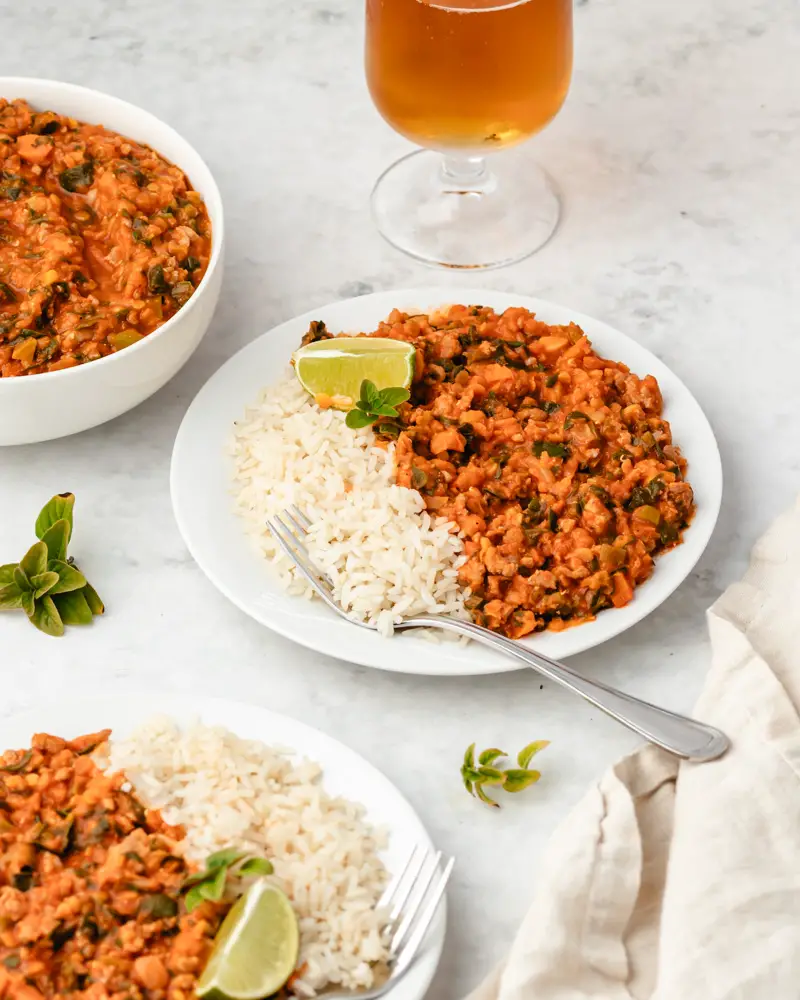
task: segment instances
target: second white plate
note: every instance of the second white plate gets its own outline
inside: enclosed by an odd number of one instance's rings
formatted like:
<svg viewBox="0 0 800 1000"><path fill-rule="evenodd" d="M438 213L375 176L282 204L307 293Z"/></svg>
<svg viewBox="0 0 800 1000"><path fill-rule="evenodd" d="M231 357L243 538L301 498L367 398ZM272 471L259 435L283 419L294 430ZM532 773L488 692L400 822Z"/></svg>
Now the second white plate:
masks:
<svg viewBox="0 0 800 1000"><path fill-rule="evenodd" d="M0 721L0 750L30 746L31 734L44 732L70 739L106 728L112 729L112 737L123 738L155 715L167 715L183 726L198 720L209 726L222 726L241 737L294 751L297 755L317 762L322 768L322 785L329 794L355 800L364 806L366 818L373 826L385 829L388 835L388 845L380 854L390 874L400 870L415 844L433 850L429 835L409 803L384 775L353 751L315 728L264 708L231 701L159 692L156 698L153 693L123 687L108 695L43 705ZM446 923L446 908L443 900L420 955L406 976L386 995L387 1000L423 1000L443 952Z"/></svg>
<svg viewBox="0 0 800 1000"><path fill-rule="evenodd" d="M393 671L434 675L460 675L494 673L518 669L518 663L474 643L466 647L445 642L436 644L407 632L388 639L345 622L323 605L287 595L267 562L255 551L232 508L232 463L227 452L234 424L265 385L279 379L312 320L324 320L332 331L370 331L395 308L422 313L447 303L484 304L500 311L512 306L526 307L548 324L578 323L600 355L625 363L635 374L656 376L664 398L664 414L689 465L688 476L694 491L698 511L680 546L661 556L650 579L636 590L634 600L624 608L603 611L596 620L561 632L541 632L523 642L558 660L596 646L631 627L659 606L689 574L711 538L721 502L722 484L721 462L714 434L700 406L682 381L652 353L613 327L571 309L526 296L479 289L446 287L392 291L346 300L318 308L275 327L238 352L213 375L191 404L177 435L171 464L171 493L176 522L191 553L205 574L231 601L257 621L304 646L347 661Z"/></svg>

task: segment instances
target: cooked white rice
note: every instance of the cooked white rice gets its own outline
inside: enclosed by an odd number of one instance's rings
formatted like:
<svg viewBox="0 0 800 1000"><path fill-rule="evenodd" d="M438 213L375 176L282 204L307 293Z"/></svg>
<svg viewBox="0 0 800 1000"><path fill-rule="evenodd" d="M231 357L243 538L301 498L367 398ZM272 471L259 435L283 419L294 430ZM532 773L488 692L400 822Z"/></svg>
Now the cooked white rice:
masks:
<svg viewBox="0 0 800 1000"><path fill-rule="evenodd" d="M330 576L338 602L355 617L377 625L382 633L389 634L400 619L427 612L469 617L463 602L470 593L459 586L456 573L466 557L455 525L444 518L430 518L420 492L394 484L394 446L378 448L371 428L352 431L344 425L345 413L317 407L290 371L280 382L264 390L235 428L233 449L237 511L244 517L246 529L265 556L274 562L290 593L313 596L313 591L276 544L265 523L267 518L295 503L314 523L306 540L312 561Z"/></svg>
<svg viewBox="0 0 800 1000"><path fill-rule="evenodd" d="M388 876L378 854L386 839L363 819L363 808L354 802L328 796L321 785L321 767L312 761L294 761L289 752L242 739L225 730L196 723L182 731L172 720L162 717L151 720L128 739L110 742L110 768L123 771L144 804L160 810L167 823L183 825L187 833L182 845L186 856L201 865L211 852L233 846L270 859L276 872L270 878L286 892L298 915L301 935L298 978L293 983L293 992L310 997L327 986L361 989L373 986L373 963L386 961L387 950L382 928L385 917L375 910Z"/></svg>

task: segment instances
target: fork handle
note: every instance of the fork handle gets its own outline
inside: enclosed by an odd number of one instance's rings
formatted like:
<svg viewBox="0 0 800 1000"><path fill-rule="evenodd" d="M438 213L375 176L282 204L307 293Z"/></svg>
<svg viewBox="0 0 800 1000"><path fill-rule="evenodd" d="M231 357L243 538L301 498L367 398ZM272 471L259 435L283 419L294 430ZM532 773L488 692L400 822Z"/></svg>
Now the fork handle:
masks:
<svg viewBox="0 0 800 1000"><path fill-rule="evenodd" d="M561 663L474 623L438 615L420 615L413 618L414 625L427 625L457 632L498 650L532 668L547 678L577 694L650 742L683 759L698 761L710 761L722 756L730 746L729 738L716 728L690 718L659 707L584 676Z"/></svg>

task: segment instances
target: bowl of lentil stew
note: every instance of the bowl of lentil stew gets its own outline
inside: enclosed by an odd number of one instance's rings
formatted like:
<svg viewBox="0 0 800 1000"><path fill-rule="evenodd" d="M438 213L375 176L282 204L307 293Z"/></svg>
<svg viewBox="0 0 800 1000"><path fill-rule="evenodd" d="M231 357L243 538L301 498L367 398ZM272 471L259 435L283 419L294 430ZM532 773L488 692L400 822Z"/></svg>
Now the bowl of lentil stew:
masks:
<svg viewBox="0 0 800 1000"><path fill-rule="evenodd" d="M0 445L25 444L61 437L97 426L137 406L171 379L192 354L208 328L219 295L222 275L223 225L221 199L213 177L198 153L170 127L142 109L100 92L54 81L0 77Z"/></svg>

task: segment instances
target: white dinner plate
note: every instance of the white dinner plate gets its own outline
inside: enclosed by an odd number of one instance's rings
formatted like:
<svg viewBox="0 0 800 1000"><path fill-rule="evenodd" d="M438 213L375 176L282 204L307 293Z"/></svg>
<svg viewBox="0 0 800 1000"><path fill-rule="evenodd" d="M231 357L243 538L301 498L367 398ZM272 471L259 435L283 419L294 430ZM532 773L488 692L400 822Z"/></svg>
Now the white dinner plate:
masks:
<svg viewBox="0 0 800 1000"><path fill-rule="evenodd" d="M636 589L634 599L624 608L604 610L595 620L560 632L542 632L521 641L556 660L587 650L630 628L659 606L690 573L710 539L719 511L722 489L721 461L714 434L701 408L682 381L652 353L611 326L569 308L521 295L478 289L442 287L376 293L323 306L273 328L237 353L212 376L191 404L175 440L171 469L171 493L176 520L189 550L209 579L236 605L259 622L302 645L350 662L393 671L435 675L485 674L519 669L519 663L478 644L433 643L408 631L388 639L342 620L321 603L287 595L271 568L246 536L231 499L233 464L228 452L234 425L264 386L280 379L311 320L324 320L332 332L369 332L396 307L414 314L450 303L483 304L500 311L512 306L526 307L548 324L578 323L600 355L625 363L635 374L656 376L664 398L664 417L671 423L673 436L688 461L688 474L698 509L681 545L659 557L652 577Z"/></svg>
<svg viewBox="0 0 800 1000"><path fill-rule="evenodd" d="M388 831L388 844L381 856L390 874L402 867L415 845L434 846L413 808L385 776L356 753L320 731L291 718L260 707L232 701L159 692L156 699L153 694L125 688L114 697L109 696L61 701L14 715L0 721L0 751L28 747L33 734L42 732L68 739L110 727L113 737L123 738L155 715L167 715L183 726L198 719L205 724L224 727L241 737L287 749L321 764L323 788L332 795L356 800L365 807L367 821ZM406 976L385 996L390 1000L423 1000L441 957L446 929L446 904L443 900L425 943L424 949Z"/></svg>

